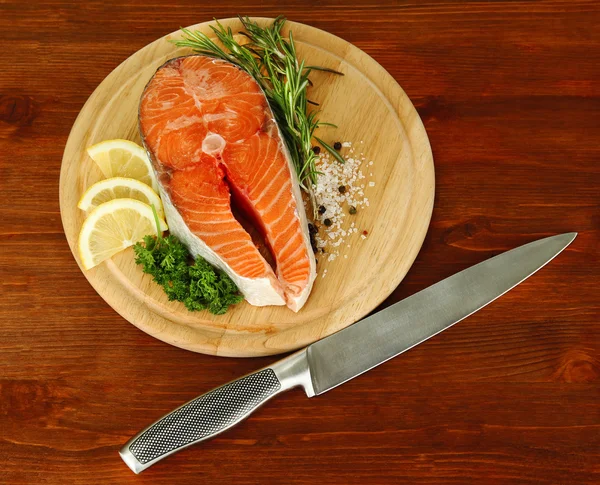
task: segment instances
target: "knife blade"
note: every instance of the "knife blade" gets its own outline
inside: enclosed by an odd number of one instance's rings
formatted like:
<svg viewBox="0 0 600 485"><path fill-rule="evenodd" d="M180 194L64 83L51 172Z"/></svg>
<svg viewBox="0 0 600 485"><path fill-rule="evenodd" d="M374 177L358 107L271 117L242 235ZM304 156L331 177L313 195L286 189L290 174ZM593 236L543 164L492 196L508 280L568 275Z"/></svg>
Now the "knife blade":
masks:
<svg viewBox="0 0 600 485"><path fill-rule="evenodd" d="M577 233L567 233L532 242L494 257L458 273L428 288L307 347L267 367L224 385L189 402L165 416L128 441L120 451L121 458L136 474L166 457L193 444L209 439L238 423L275 395L295 387L303 387L308 397L324 393L404 352L443 331L487 305L523 281L548 263L575 239Z"/></svg>

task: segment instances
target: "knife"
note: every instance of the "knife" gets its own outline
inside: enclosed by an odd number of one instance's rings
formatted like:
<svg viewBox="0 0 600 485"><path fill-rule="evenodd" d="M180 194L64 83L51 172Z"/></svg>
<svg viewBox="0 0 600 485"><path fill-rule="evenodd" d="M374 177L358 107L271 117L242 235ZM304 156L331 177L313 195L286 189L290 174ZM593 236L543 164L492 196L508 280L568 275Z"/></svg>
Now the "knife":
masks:
<svg viewBox="0 0 600 485"><path fill-rule="evenodd" d="M548 263L575 239L577 233L567 233L532 242L494 257L458 273L436 284L319 341L271 365L211 391L185 404L154 423L127 442L120 451L121 458L137 474L166 457L184 448L213 437L240 422L268 400L280 393L295 387L303 387L308 397L322 394L406 351L448 328L482 308L520 283Z"/></svg>

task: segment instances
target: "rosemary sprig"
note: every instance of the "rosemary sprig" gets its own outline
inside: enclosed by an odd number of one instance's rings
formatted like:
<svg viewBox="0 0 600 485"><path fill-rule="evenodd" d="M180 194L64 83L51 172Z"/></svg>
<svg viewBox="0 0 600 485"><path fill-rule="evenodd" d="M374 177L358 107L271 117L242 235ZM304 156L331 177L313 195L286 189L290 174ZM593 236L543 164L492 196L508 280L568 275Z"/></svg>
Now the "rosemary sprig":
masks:
<svg viewBox="0 0 600 485"><path fill-rule="evenodd" d="M226 28L217 21L211 28L225 50L203 33L182 28L183 39L173 42L179 47L189 47L198 53L232 62L252 75L262 88L281 131L295 167L301 187L312 196L312 187L316 182L318 172L315 166L316 156L312 149L312 140L316 129L320 126L336 126L318 120L316 110L308 111L308 104L316 104L307 99L307 87L312 84L308 78L313 69L340 75L344 74L328 68L316 66L306 66L304 62L298 60L292 32L290 30L288 39L283 37L281 31L286 21L282 16L277 17L270 26L263 28L248 18L239 16L245 30L239 33L247 38L249 42L243 45L236 41L230 27ZM331 146L318 140L337 160L344 161Z"/></svg>

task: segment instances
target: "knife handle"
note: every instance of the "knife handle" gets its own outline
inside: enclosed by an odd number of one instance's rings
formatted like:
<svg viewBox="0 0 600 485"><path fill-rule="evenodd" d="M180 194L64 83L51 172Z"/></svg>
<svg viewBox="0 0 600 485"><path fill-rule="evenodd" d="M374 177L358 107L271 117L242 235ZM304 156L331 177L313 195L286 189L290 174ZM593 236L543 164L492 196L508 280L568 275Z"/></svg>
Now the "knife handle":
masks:
<svg viewBox="0 0 600 485"><path fill-rule="evenodd" d="M164 458L178 451L194 444L211 438L240 422L265 402L279 393L296 386L303 386L309 396L314 394L304 350L273 365L219 387L185 404L162 418L141 432L126 443L119 453L124 461L137 474Z"/></svg>

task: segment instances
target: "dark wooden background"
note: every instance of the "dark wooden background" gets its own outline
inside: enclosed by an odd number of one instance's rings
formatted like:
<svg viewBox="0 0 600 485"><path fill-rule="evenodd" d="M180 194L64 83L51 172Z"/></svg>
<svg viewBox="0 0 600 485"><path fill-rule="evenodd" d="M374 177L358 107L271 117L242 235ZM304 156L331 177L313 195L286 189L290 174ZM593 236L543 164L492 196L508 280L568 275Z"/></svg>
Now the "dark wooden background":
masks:
<svg viewBox="0 0 600 485"><path fill-rule="evenodd" d="M600 4L596 1L504 1L352 2L300 0L291 2L225 0L220 2L4 0L0 4L0 302L0 482L10 484L134 484L288 484L503 483L600 484ZM174 348L147 336L118 316L92 289L76 265L62 232L57 189L62 154L70 129L85 100L106 75L137 49L178 27L239 13L260 16L284 15L339 35L373 56L398 80L415 104L429 133L436 165L436 203L429 233L414 267L386 304L410 295L451 274L517 245L560 232L579 231L577 240L549 266L492 305L429 342L343 386L310 401L298 390L271 402L248 421L212 441L179 453L136 477L121 461L116 451L133 434L168 411L208 389L272 362L274 358L243 360L209 357Z"/></svg>

